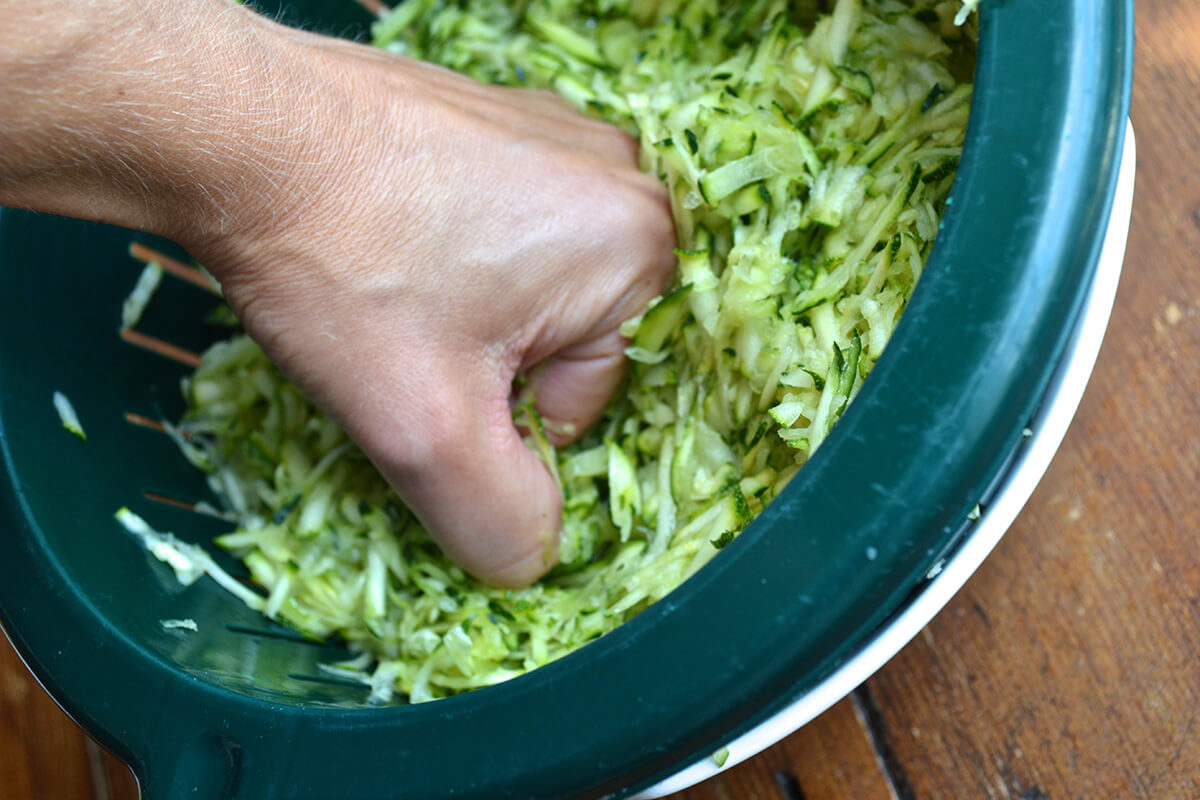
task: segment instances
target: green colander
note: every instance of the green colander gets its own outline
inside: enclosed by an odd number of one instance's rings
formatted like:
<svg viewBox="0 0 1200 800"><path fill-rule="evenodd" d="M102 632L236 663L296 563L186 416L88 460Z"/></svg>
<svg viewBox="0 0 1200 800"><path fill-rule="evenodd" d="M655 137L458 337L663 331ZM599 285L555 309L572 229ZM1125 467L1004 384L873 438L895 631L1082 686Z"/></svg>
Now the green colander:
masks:
<svg viewBox="0 0 1200 800"><path fill-rule="evenodd" d="M205 498L208 489L165 435L128 423L126 413L171 419L182 411L177 384L187 368L119 340L119 308L139 269L127 254L130 232L55 217L0 211L0 454L0 622L34 674L80 725L135 768L145 798L213 800L623 797L654 784L764 720L831 672L892 613L957 537L1022 437L1078 316L1098 255L1112 197L1131 84L1133 0L983 0L976 95L966 147L938 243L893 341L836 431L784 493L724 552L676 592L612 634L526 676L469 694L418 706L369 707L364 689L323 678L316 665L341 655L336 644L316 645L268 623L206 580L185 589L112 520L124 504L191 542L207 542L225 524L146 497ZM194 351L217 335L204 321L216 299L186 283L167 281L140 328ZM347 0L291 4L285 18L335 33L362 34L369 19ZM72 398L89 434L86 444L64 432L50 400L56 390ZM164 630L161 619L194 618L197 632Z"/></svg>

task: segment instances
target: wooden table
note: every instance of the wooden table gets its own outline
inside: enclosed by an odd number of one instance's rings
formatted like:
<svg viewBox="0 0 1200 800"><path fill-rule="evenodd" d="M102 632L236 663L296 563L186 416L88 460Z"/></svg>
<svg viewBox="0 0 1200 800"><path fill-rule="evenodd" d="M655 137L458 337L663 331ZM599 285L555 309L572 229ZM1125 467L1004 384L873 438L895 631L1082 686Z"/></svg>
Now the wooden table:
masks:
<svg viewBox="0 0 1200 800"><path fill-rule="evenodd" d="M1111 326L1082 408L1048 474L1007 537L971 582L917 638L864 687L784 742L706 784L678 795L679 800L916 800L972 798L1015 800L1200 797L1200 540L1200 296L1200 9L1190 1L1138 0L1138 67L1132 113L1139 140L1138 182L1128 256ZM138 795L129 772L92 743L52 704L0 639L0 799L14 800L131 800Z"/></svg>

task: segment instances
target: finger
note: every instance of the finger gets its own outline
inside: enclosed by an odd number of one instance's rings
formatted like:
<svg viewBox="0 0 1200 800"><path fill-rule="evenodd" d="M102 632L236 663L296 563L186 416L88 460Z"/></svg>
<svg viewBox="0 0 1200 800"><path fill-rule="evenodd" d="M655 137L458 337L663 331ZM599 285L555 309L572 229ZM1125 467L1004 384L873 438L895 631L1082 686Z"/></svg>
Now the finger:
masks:
<svg viewBox="0 0 1200 800"><path fill-rule="evenodd" d="M674 234L660 184L651 179L653 186L643 187L642 203L630 205L642 229L634 238L646 248L641 255L635 257L640 265L637 274L600 320L576 342L552 353L528 373L529 388L533 394L535 408L542 418L551 442L557 446L576 439L601 417L609 400L621 384L627 365L624 351L628 341L620 335L619 328L624 321L644 311L650 299L664 290L675 265L673 252ZM629 274L617 269L613 274Z"/></svg>
<svg viewBox="0 0 1200 800"><path fill-rule="evenodd" d="M445 67L353 42L284 27L283 35L332 54L351 57L385 67L384 77L416 77L427 91L432 89L492 123L504 123L565 145L582 148L604 159L636 165L638 145L632 137L608 123L586 116L563 97L549 90L496 86L472 79ZM396 67L404 68L389 76Z"/></svg>
<svg viewBox="0 0 1200 800"><path fill-rule="evenodd" d="M311 37L324 49L356 56L392 68L405 67L393 76L419 79L424 91L435 91L445 100L453 102L465 111L489 123L505 125L541 138L551 139L569 147L585 150L604 160L624 165L637 166L638 144L634 138L611 124L587 116L562 97L549 90L496 86L475 80L441 66L345 41L326 41L327 37Z"/></svg>
<svg viewBox="0 0 1200 800"><path fill-rule="evenodd" d="M469 109L481 118L493 124L502 124L536 138L554 141L571 150L589 153L603 162L621 167L636 168L638 162L639 144L632 136L611 124L587 117L557 96L541 91L506 89L503 93L494 87L484 87L489 93L484 103L477 103Z"/></svg>
<svg viewBox="0 0 1200 800"><path fill-rule="evenodd" d="M624 352L625 341L615 329L596 340L561 351L534 369L528 377L529 389L533 395L535 409L542 418L547 436L556 447L576 439L601 417L609 400L621 384L626 368Z"/></svg>
<svg viewBox="0 0 1200 800"><path fill-rule="evenodd" d="M551 90L507 87L488 87L496 96L515 108L520 109L528 114L536 114L544 118L562 121L590 132L611 132L616 129L613 124L588 115L578 107L560 95Z"/></svg>
<svg viewBox="0 0 1200 800"><path fill-rule="evenodd" d="M557 560L558 537L561 526L561 495L546 466L521 441L510 414L505 393L487 392L464 381L455 399L430 416L431 424L422 434L424 445L415 449L420 455L415 463L407 453L395 463L376 463L449 558L478 578L493 585L512 588L524 587L547 571Z"/></svg>
<svg viewBox="0 0 1200 800"><path fill-rule="evenodd" d="M612 124L587 116L561 96L547 90L506 89L509 101L524 114L526 124L540 125L536 132L570 147L583 148L604 160L624 166L637 167L639 144L635 138Z"/></svg>
<svg viewBox="0 0 1200 800"><path fill-rule="evenodd" d="M445 99L453 98L460 107L493 124L502 124L540 138L550 139L569 147L588 151L602 159L623 165L636 166L639 146L634 138L614 125L588 116L561 96L549 90L507 87L482 83L437 66L416 62L413 70L425 73L428 86L436 86Z"/></svg>

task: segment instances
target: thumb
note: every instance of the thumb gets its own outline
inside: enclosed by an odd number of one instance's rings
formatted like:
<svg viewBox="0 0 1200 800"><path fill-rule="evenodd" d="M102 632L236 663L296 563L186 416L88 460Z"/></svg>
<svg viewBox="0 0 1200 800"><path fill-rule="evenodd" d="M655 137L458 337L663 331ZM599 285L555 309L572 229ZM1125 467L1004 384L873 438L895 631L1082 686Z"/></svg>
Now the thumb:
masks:
<svg viewBox="0 0 1200 800"><path fill-rule="evenodd" d="M626 340L614 329L598 338L560 351L543 362L529 374L528 383L533 395L535 408L543 420L548 438L556 446L565 444L579 437L601 417L609 400L617 390L625 373L627 364L624 354Z"/></svg>
<svg viewBox="0 0 1200 800"><path fill-rule="evenodd" d="M430 423L421 434L422 443L407 454L402 464L379 459L378 466L449 558L476 577L492 585L513 588L525 586L546 572L557 560L558 535L561 528L561 495L547 467L526 447L514 426L505 391L480 392L478 384L463 380L454 392L442 393L443 402L422 417Z"/></svg>

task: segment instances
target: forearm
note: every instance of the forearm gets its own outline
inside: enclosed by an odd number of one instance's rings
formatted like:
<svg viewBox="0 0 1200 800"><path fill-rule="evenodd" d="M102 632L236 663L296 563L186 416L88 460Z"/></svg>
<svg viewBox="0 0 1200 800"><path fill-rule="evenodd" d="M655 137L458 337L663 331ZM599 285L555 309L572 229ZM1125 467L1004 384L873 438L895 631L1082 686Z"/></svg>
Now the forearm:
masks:
<svg viewBox="0 0 1200 800"><path fill-rule="evenodd" d="M561 495L546 467L522 443L510 407L514 375L531 370L539 411L549 432L586 429L621 380L625 344L617 327L661 290L673 265L673 229L663 186L637 170L636 142L616 129L587 120L547 94L486 86L438 68L363 46L287 29L224 0L0 0L0 202L149 230L179 241L221 280L224 297L278 366L354 437L449 554L474 574L505 585L523 585L549 567L561 518Z"/></svg>
<svg viewBox="0 0 1200 800"><path fill-rule="evenodd" d="M288 144L298 134L281 91L268 89L273 74L285 69L272 24L225 0L176 0L166 3L125 0L62 3L43 0L0 0L0 148L0 204L93 219L185 239L219 231L228 208L259 204L264 214L272 205L263 188L275 185L302 144Z"/></svg>

